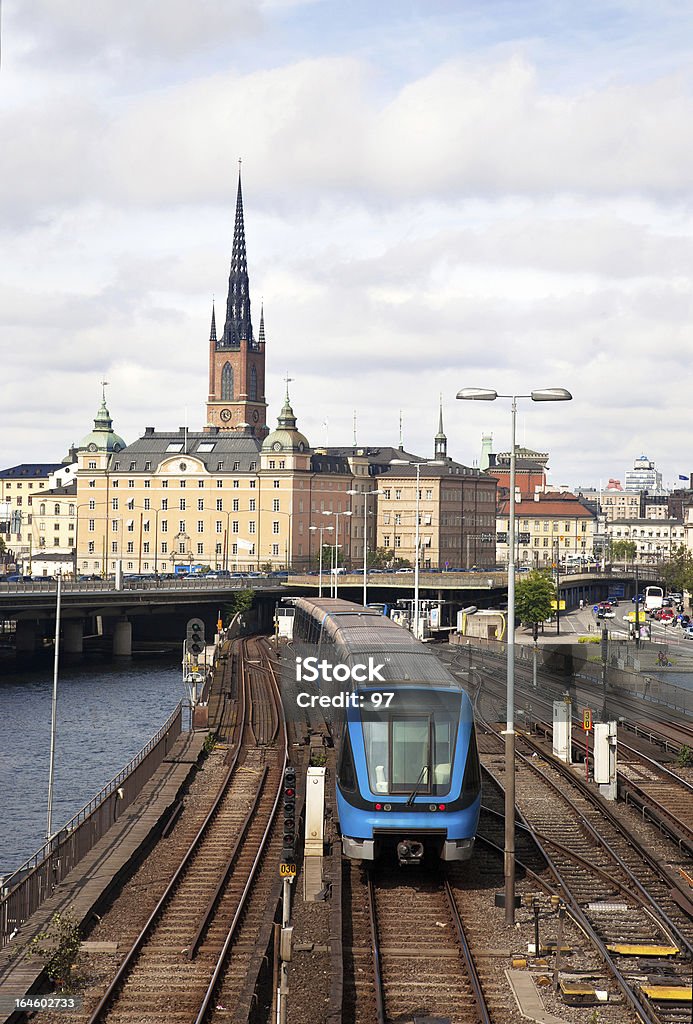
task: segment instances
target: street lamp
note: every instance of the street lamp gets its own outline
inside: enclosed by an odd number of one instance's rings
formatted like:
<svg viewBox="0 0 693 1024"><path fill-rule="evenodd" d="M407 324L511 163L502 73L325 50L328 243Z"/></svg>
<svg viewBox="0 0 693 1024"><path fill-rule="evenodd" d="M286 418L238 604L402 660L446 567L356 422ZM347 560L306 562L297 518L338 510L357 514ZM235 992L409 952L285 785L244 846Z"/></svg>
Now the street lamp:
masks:
<svg viewBox="0 0 693 1024"><path fill-rule="evenodd" d="M334 556L334 566L333 570L334 582L331 586L330 591L332 596L336 599L338 596L338 570L339 526L339 520L340 516L351 517L352 511L337 512L329 511L323 511L323 515L335 515L335 533ZM334 588L334 595L332 593Z"/></svg>
<svg viewBox="0 0 693 1024"><path fill-rule="evenodd" d="M381 495L385 493L378 489L360 492L356 489L352 489L346 492L350 495L362 494L364 503L363 506L363 515L364 519L363 524L364 531L363 536L364 545L363 564L363 606L366 607L367 603L367 553L368 549L367 542L367 506L369 497Z"/></svg>
<svg viewBox="0 0 693 1024"><path fill-rule="evenodd" d="M526 395L501 395L495 390L476 388L462 388L456 395L456 399L474 401L492 401L498 398L511 399L511 448L510 455L508 557L508 622L506 688L507 719L505 734L505 804L504 808L505 824L504 870L505 884L505 918L507 923L514 924L515 896L515 833L514 824L515 802L515 747L514 714L515 578L515 487L517 398L530 398L534 402L567 401L572 399L571 393L564 388L552 388L535 390Z"/></svg>
<svg viewBox="0 0 693 1024"><path fill-rule="evenodd" d="M389 465L414 465L416 472L415 517L415 544L414 610L413 633L416 638L420 640L419 629L419 580L420 538L420 473L421 465L436 465L436 462L418 462L414 463L409 460L392 459Z"/></svg>
<svg viewBox="0 0 693 1024"><path fill-rule="evenodd" d="M320 539L319 564L319 597L322 597L322 586L323 564L323 532L333 532L334 528L331 526L309 526L309 530L312 532L319 531Z"/></svg>

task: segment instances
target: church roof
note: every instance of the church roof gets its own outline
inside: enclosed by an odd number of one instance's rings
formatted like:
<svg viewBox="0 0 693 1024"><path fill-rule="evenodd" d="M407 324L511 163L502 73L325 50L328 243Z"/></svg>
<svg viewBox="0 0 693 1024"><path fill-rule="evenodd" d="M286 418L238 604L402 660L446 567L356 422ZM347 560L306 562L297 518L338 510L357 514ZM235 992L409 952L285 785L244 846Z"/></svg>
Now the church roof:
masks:
<svg viewBox="0 0 693 1024"><path fill-rule="evenodd" d="M225 322L222 336L218 343L218 348L238 348L243 339L254 347L249 290L249 281L247 263L241 178L239 166L236 209Z"/></svg>
<svg viewBox="0 0 693 1024"><path fill-rule="evenodd" d="M94 429L82 439L76 447L80 450L118 452L126 447L126 443L123 438L116 434L113 430L111 417L105 402L105 397L102 397L102 401L94 421Z"/></svg>

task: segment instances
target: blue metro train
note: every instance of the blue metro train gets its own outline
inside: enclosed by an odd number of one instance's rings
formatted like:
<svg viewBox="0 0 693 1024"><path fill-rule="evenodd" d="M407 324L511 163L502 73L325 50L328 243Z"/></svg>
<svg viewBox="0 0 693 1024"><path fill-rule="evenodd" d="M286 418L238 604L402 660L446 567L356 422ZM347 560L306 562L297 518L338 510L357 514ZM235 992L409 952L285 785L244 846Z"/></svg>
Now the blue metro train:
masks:
<svg viewBox="0 0 693 1024"><path fill-rule="evenodd" d="M472 707L466 692L430 649L414 639L410 633L375 610L338 599L296 599L293 638L297 664L311 657L329 667L320 674L320 695L339 706L346 690L352 692L348 705L332 723L337 751L336 799L344 853L348 858L373 861L387 848L394 848L401 864L419 863L426 854L446 860L466 860L471 856L480 813L481 792L480 769ZM311 662L313 680L316 661Z"/></svg>

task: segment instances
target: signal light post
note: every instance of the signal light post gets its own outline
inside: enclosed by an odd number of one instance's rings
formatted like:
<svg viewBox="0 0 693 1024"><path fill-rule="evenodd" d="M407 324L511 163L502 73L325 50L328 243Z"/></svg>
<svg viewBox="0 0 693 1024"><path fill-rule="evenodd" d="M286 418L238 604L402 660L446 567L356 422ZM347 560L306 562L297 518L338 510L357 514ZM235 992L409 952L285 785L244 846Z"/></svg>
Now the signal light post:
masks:
<svg viewBox="0 0 693 1024"><path fill-rule="evenodd" d="M283 827L280 875L283 881L282 900L282 921L279 946L279 982L275 991L279 1024L285 1024L287 1017L288 974L288 963L291 959L292 926L289 925L291 912L290 899L290 885L296 874L297 823L296 814L296 788L297 776L295 767L285 767L282 791L282 823Z"/></svg>

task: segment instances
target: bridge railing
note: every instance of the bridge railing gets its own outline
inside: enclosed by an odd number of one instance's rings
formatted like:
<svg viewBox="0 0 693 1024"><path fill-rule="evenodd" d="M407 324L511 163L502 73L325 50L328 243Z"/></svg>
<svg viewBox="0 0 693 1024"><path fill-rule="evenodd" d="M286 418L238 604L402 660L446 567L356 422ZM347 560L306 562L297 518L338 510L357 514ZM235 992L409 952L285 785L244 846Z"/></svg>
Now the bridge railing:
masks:
<svg viewBox="0 0 693 1024"><path fill-rule="evenodd" d="M18 869L5 879L0 890L0 949L9 943L16 932L29 917L54 891L56 887L106 833L119 816L134 800L142 788L162 762L181 732L183 704L182 700L165 723L128 764L113 778L48 841Z"/></svg>

